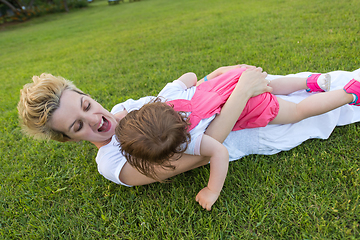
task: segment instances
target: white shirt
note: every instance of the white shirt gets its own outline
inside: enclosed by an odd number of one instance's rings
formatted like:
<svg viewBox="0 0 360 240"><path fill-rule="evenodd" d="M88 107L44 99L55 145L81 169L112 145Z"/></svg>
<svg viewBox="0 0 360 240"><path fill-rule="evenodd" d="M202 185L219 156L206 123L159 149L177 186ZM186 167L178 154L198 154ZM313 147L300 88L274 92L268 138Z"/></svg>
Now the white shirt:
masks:
<svg viewBox="0 0 360 240"><path fill-rule="evenodd" d="M122 168L125 164L127 160L120 152L119 144L116 139L115 135L112 136L111 142L106 145L99 148L98 153L96 157L96 162L98 166L98 172L102 175L107 179L121 185L130 186L120 181L119 176ZM151 102L152 97L145 97L138 100L129 99L122 103L115 105L111 111L112 114L115 114L126 109L129 112L140 109L145 103Z"/></svg>

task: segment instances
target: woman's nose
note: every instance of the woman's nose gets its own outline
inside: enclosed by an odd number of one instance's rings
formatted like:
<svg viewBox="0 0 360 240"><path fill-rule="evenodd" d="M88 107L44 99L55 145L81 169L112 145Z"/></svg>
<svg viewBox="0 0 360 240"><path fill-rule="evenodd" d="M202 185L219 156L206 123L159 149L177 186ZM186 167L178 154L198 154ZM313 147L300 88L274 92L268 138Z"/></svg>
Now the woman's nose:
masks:
<svg viewBox="0 0 360 240"><path fill-rule="evenodd" d="M99 117L95 115L94 115L89 119L89 123L92 128L97 128L99 124Z"/></svg>

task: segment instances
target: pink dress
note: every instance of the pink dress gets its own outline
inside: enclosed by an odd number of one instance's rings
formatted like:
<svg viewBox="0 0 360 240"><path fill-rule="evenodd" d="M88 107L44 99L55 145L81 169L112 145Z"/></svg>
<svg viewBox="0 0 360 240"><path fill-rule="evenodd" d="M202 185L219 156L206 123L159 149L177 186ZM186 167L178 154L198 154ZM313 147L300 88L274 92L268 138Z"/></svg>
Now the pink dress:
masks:
<svg viewBox="0 0 360 240"><path fill-rule="evenodd" d="M172 100L167 102L168 104L173 106L175 111L179 111L190 112L189 119L191 125L189 131L193 129L202 119L208 118L216 114L220 113L221 109L233 91L241 75L246 69L244 68L236 68L215 78L203 83L197 87L194 95L191 100L181 99ZM276 97L272 94L268 93L263 93L263 94L250 98L247 103L242 113L234 126L233 131L250 128L264 127L277 116L279 109L279 104Z"/></svg>

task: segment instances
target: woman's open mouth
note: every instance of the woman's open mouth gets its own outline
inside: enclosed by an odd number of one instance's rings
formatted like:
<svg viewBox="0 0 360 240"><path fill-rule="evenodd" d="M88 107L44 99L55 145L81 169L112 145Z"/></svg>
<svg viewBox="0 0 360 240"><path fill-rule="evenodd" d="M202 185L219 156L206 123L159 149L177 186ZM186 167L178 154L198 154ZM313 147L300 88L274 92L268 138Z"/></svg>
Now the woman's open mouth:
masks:
<svg viewBox="0 0 360 240"><path fill-rule="evenodd" d="M102 117L102 119L100 125L98 129L98 132L106 132L110 130L111 126L111 124L106 118Z"/></svg>

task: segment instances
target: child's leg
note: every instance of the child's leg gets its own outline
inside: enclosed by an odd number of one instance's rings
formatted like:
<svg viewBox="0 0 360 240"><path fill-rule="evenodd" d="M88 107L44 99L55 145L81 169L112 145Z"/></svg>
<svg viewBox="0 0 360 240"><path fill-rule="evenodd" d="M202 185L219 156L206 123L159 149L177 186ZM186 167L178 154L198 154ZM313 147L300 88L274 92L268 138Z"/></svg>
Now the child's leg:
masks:
<svg viewBox="0 0 360 240"><path fill-rule="evenodd" d="M273 88L272 94L278 94L286 95L296 91L301 90L307 89L309 91L330 91L331 78L329 74L312 74L308 78L290 77L283 77L275 79L269 82L269 86Z"/></svg>
<svg viewBox="0 0 360 240"><path fill-rule="evenodd" d="M282 95L286 95L295 92L295 91L307 89L306 81L307 79L306 78L292 77L281 77L283 78L278 78L271 81L268 85L273 88L272 94L278 95L278 94Z"/></svg>
<svg viewBox="0 0 360 240"><path fill-rule="evenodd" d="M275 119L268 124L283 124L294 123L302 120L309 117L319 115L327 112L349 103L353 102L353 95L345 92L342 88L341 89L328 92L315 94L308 97L303 100L298 104L284 100L280 98L277 98L279 102L279 112Z"/></svg>

